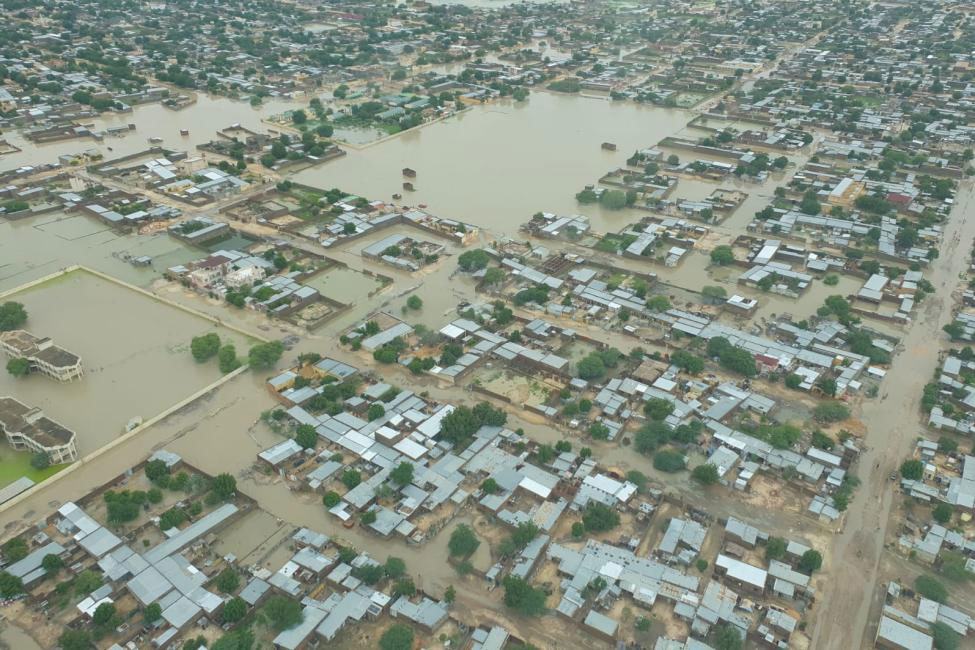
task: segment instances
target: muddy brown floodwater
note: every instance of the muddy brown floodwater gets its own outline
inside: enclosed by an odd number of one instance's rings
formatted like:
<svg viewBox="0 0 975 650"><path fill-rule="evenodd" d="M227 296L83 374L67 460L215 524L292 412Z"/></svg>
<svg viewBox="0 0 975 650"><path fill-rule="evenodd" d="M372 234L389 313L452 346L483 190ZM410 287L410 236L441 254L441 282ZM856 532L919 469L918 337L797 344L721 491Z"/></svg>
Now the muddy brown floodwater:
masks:
<svg viewBox="0 0 975 650"><path fill-rule="evenodd" d="M338 187L367 197L389 199L392 194L402 192L402 168L407 167L417 170L416 191L404 194L404 202L427 204L433 213L474 223L496 235L517 236L519 226L538 210L567 214L578 213L590 216L596 230L617 230L634 220L634 213L626 210L614 212L577 204L573 195L586 185L595 183L606 171L623 165L634 150L652 146L661 138L681 132L692 114L683 111L612 102L604 100L534 92L526 102L501 102L474 108L444 122L405 132L397 137L350 153L340 161L297 173L296 180L317 186ZM616 152L601 150L600 144L607 141L619 144Z"/></svg>

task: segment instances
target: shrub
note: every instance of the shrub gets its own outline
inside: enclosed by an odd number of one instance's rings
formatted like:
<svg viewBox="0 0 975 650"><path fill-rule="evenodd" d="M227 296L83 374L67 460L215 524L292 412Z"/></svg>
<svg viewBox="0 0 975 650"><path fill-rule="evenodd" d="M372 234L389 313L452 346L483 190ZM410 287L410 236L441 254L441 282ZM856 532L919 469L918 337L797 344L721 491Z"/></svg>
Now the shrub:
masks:
<svg viewBox="0 0 975 650"><path fill-rule="evenodd" d="M692 472L692 478L705 486L716 484L720 479L719 473L717 468L712 462L696 466Z"/></svg>
<svg viewBox="0 0 975 650"><path fill-rule="evenodd" d="M677 472L682 470L686 467L684 455L674 450L661 450L654 455L653 464L655 469L666 472Z"/></svg>

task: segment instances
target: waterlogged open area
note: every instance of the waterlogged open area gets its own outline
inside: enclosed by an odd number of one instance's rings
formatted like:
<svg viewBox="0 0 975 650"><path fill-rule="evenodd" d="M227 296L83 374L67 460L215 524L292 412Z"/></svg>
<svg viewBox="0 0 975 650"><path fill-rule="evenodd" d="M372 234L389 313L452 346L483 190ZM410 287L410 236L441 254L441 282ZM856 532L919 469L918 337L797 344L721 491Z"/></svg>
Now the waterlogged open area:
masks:
<svg viewBox="0 0 975 650"><path fill-rule="evenodd" d="M221 327L206 319L80 269L11 294L5 298L22 303L30 314L27 325L33 332L53 339L56 343L80 356L86 369L83 379L61 384L41 375L19 378L6 373L0 376L0 395L10 396L41 409L52 418L75 431L80 455L85 456L122 435L131 420L136 424L153 417L222 377L215 361L197 364L190 353L190 340L211 331L244 352L250 342L246 337Z"/></svg>
<svg viewBox="0 0 975 650"><path fill-rule="evenodd" d="M647 4L434 0L429 3L115 3L51 0L39 8L7 2L0 46L0 648L246 650L261 648L750 650L754 648L955 650L975 646L975 202L975 14L962 4L893 2Z"/></svg>

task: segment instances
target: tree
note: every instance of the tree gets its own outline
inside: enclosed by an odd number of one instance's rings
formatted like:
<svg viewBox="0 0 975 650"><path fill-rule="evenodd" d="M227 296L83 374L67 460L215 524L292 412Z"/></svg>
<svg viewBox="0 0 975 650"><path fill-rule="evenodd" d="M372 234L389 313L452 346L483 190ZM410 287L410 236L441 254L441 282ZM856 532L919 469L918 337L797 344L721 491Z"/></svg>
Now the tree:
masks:
<svg viewBox="0 0 975 650"><path fill-rule="evenodd" d="M306 424L302 424L297 426L295 433L295 441L304 449L313 449L316 447L318 440L317 432L313 426Z"/></svg>
<svg viewBox="0 0 975 650"><path fill-rule="evenodd" d="M620 519L619 514L612 508L592 499L587 505L583 513L582 520L587 531L596 532L604 532L612 529L619 525Z"/></svg>
<svg viewBox="0 0 975 650"><path fill-rule="evenodd" d="M691 353L684 350L678 350L673 353L670 359L671 363L682 369L692 374L699 374L704 368L704 361L699 357Z"/></svg>
<svg viewBox="0 0 975 650"><path fill-rule="evenodd" d="M947 624L941 621L936 621L930 625L930 632L933 639L935 650L956 650L960 644L961 636Z"/></svg>
<svg viewBox="0 0 975 650"><path fill-rule="evenodd" d="M116 609L115 604L104 602L98 606L92 616L92 620L95 625L100 627L109 625L112 622L116 615Z"/></svg>
<svg viewBox="0 0 975 650"><path fill-rule="evenodd" d="M400 558L392 556L389 556L385 564L385 572L387 576L392 579L396 579L404 575L406 571L406 563Z"/></svg>
<svg viewBox="0 0 975 650"><path fill-rule="evenodd" d="M735 259L731 246L725 245L720 245L713 249L710 254L711 263L722 266L733 264Z"/></svg>
<svg viewBox="0 0 975 650"><path fill-rule="evenodd" d="M713 485L721 479L717 467L711 463L705 463L707 464L698 465L692 472L692 478L705 486Z"/></svg>
<svg viewBox="0 0 975 650"><path fill-rule="evenodd" d="M241 597L237 596L232 598L225 604L221 614L221 620L225 623L234 623L243 619L247 612L247 603Z"/></svg>
<svg viewBox="0 0 975 650"><path fill-rule="evenodd" d="M785 383L786 387L796 390L800 387L803 381L802 376L792 373L791 373L785 377Z"/></svg>
<svg viewBox="0 0 975 650"><path fill-rule="evenodd" d="M341 477L341 481L349 490L353 489L361 483L361 473L357 470L348 467L343 473Z"/></svg>
<svg viewBox="0 0 975 650"><path fill-rule="evenodd" d="M340 503L341 499L340 495L334 491L327 491L323 496L323 505L328 508L332 508Z"/></svg>
<svg viewBox="0 0 975 650"><path fill-rule="evenodd" d="M456 597L456 591L452 584L446 588L443 599L447 604L452 604Z"/></svg>
<svg viewBox="0 0 975 650"><path fill-rule="evenodd" d="M735 626L727 623L722 623L714 628L712 632L710 641L716 650L740 650L743 646L743 639L741 634Z"/></svg>
<svg viewBox="0 0 975 650"><path fill-rule="evenodd" d="M150 461L146 464L144 469L146 476L151 482L155 483L165 476L168 477L170 472L169 468L164 460L158 459Z"/></svg>
<svg viewBox="0 0 975 650"><path fill-rule="evenodd" d="M236 493L236 479L228 473L222 473L214 477L211 486L211 491L218 499L227 500L233 497Z"/></svg>
<svg viewBox="0 0 975 650"><path fill-rule="evenodd" d="M162 607L157 601L147 606L143 611L143 620L146 625L150 625L161 618L162 612Z"/></svg>
<svg viewBox="0 0 975 650"><path fill-rule="evenodd" d="M939 503L932 511L932 516L935 521L943 525L947 524L951 519L953 512L951 506L945 503Z"/></svg>
<svg viewBox="0 0 975 650"><path fill-rule="evenodd" d="M7 361L6 368L8 373L15 377L22 377L28 375L31 369L31 364L29 360L24 358L14 358Z"/></svg>
<svg viewBox="0 0 975 650"><path fill-rule="evenodd" d="M223 593L227 594L235 592L239 588L240 582L239 576L233 568L227 567L219 574L215 582L218 589Z"/></svg>
<svg viewBox="0 0 975 650"><path fill-rule="evenodd" d="M671 307L670 299L664 295L654 295L646 301L646 307L652 311L661 312L669 310Z"/></svg>
<svg viewBox="0 0 975 650"><path fill-rule="evenodd" d="M284 349L283 344L279 341L271 341L271 342L255 345L249 350L248 357L250 366L254 369L259 370L269 369L275 365L282 356Z"/></svg>
<svg viewBox="0 0 975 650"><path fill-rule="evenodd" d="M0 595L4 598L11 598L24 592L23 584L21 579L5 571L0 570Z"/></svg>
<svg viewBox="0 0 975 650"><path fill-rule="evenodd" d="M799 569L810 575L820 569L822 565L822 556L818 551L811 549L803 553L798 564Z"/></svg>
<svg viewBox="0 0 975 650"><path fill-rule="evenodd" d="M274 628L279 631L292 628L301 623L303 616L301 604L297 601L287 597L277 595L270 597L263 609Z"/></svg>
<svg viewBox="0 0 975 650"><path fill-rule="evenodd" d="M810 189L805 192L799 206L800 211L806 214L813 215L819 214L821 210L821 205L818 200L817 194L815 190Z"/></svg>
<svg viewBox="0 0 975 650"><path fill-rule="evenodd" d="M839 402L830 401L819 404L813 409L813 418L819 422L828 423L835 423L847 419L850 414L849 408Z"/></svg>
<svg viewBox="0 0 975 650"><path fill-rule="evenodd" d="M420 310L423 305L422 299L415 295L411 295L407 300L406 305L409 309L414 310Z"/></svg>
<svg viewBox="0 0 975 650"><path fill-rule="evenodd" d="M31 457L30 463L33 468L37 470L41 470L45 469L51 465L51 457L49 453L45 451L41 451L33 454Z"/></svg>
<svg viewBox="0 0 975 650"><path fill-rule="evenodd" d="M255 639L253 633L248 629L238 629L223 636L211 646L211 650L250 650L254 647ZM203 647L206 643L205 638L203 642L199 647Z"/></svg>
<svg viewBox="0 0 975 650"><path fill-rule="evenodd" d="M390 474L390 479L398 485L403 486L409 485L412 482L414 474L414 468L413 464L407 461L403 461L392 470Z"/></svg>
<svg viewBox="0 0 975 650"><path fill-rule="evenodd" d="M601 378L606 373L606 366L601 356L597 353L591 353L577 363L577 374L581 379L589 380Z"/></svg>
<svg viewBox="0 0 975 650"><path fill-rule="evenodd" d="M228 343L220 347L217 357L220 371L225 374L233 371L240 367L241 363L237 356L235 345Z"/></svg>
<svg viewBox="0 0 975 650"><path fill-rule="evenodd" d="M12 563L17 562L27 556L29 549L26 541L21 537L14 537L4 543L2 548L4 557L8 563Z"/></svg>
<svg viewBox="0 0 975 650"><path fill-rule="evenodd" d="M58 637L58 644L61 650L89 650L93 647L93 643L90 632L84 629L79 630L67 629Z"/></svg>
<svg viewBox="0 0 975 650"><path fill-rule="evenodd" d="M414 643L414 631L409 625L403 624L394 624L386 630L380 639L379 646L381 650L411 650Z"/></svg>
<svg viewBox="0 0 975 650"><path fill-rule="evenodd" d="M467 524L459 524L452 532L448 544L448 548L451 556L468 557L474 553L480 544L473 530Z"/></svg>
<svg viewBox="0 0 975 650"><path fill-rule="evenodd" d="M686 466L683 454L673 450L661 450L654 455L653 462L654 468L661 471L673 473L683 470Z"/></svg>
<svg viewBox="0 0 975 650"><path fill-rule="evenodd" d="M11 331L19 328L26 322L28 315L22 303L8 301L0 305L0 331Z"/></svg>
<svg viewBox="0 0 975 650"><path fill-rule="evenodd" d="M541 616L546 610L546 594L543 590L534 588L522 578L509 574L503 581L505 592L504 599L505 605L523 615L530 616Z"/></svg>
<svg viewBox="0 0 975 650"><path fill-rule="evenodd" d="M785 540L780 537L769 537L766 546L765 557L769 560L777 560L782 558L785 554L787 545Z"/></svg>
<svg viewBox="0 0 975 650"><path fill-rule="evenodd" d="M307 115L303 109L299 109L292 111L291 116L292 120L295 125L301 125L307 123Z"/></svg>
<svg viewBox="0 0 975 650"><path fill-rule="evenodd" d="M51 575L56 574L64 565L63 561L57 554L46 554L42 560L42 566L46 574Z"/></svg>
<svg viewBox="0 0 975 650"><path fill-rule="evenodd" d="M205 362L217 354L220 347L220 337L215 333L209 333L204 335L193 338L191 342L191 351L192 355L197 362Z"/></svg>
<svg viewBox="0 0 975 650"><path fill-rule="evenodd" d="M462 253L458 258L458 265L463 271L472 272L486 268L491 259L488 253L481 249L475 249Z"/></svg>
<svg viewBox="0 0 975 650"><path fill-rule="evenodd" d="M493 267L486 270L482 280L485 285L495 285L501 283L504 279L505 275L503 270L497 267Z"/></svg>
<svg viewBox="0 0 975 650"><path fill-rule="evenodd" d="M644 413L653 420L657 421L661 421L667 418L674 410L674 405L671 401L661 398L650 398L644 406Z"/></svg>
<svg viewBox="0 0 975 650"><path fill-rule="evenodd" d="M922 596L929 599L943 604L947 602L948 598L948 594L947 590L941 582L930 576L926 575L919 575L914 582L915 590Z"/></svg>
<svg viewBox="0 0 975 650"><path fill-rule="evenodd" d="M367 417L369 421L375 420L385 415L385 407L381 404L375 403L371 405L367 411Z"/></svg>
<svg viewBox="0 0 975 650"><path fill-rule="evenodd" d="M900 468L900 473L903 478L911 480L921 480L923 476L924 468L923 462L919 460L910 460L903 462Z"/></svg>
<svg viewBox="0 0 975 650"><path fill-rule="evenodd" d="M482 482L481 486L481 490L487 494L496 494L501 488L494 479L489 477Z"/></svg>
<svg viewBox="0 0 975 650"><path fill-rule="evenodd" d="M714 303L720 302L725 300L727 296L727 292L723 287L717 286L704 286L701 290L701 294L711 302Z"/></svg>

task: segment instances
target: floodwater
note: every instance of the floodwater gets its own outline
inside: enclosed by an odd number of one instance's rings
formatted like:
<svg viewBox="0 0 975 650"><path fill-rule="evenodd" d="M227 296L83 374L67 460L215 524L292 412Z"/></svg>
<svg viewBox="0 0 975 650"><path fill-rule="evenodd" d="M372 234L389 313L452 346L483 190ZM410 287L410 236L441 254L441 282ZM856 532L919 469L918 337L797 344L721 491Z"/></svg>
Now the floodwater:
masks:
<svg viewBox="0 0 975 650"><path fill-rule="evenodd" d="M135 123L136 129L121 136L106 135L102 143L89 138L68 140L43 144L36 144L26 140L20 132L10 131L2 136L23 151L0 156L0 169L12 169L26 165L54 162L62 155L73 155L95 149L108 160L142 151L152 146L159 146L179 151L195 152L195 146L216 139L216 131L237 123L256 132L271 128L260 120L306 104L304 100L276 99L267 101L259 107L252 107L243 102L200 94L196 103L178 112L155 103L136 106L130 114L107 113L91 120L82 120L96 131ZM162 138L163 142L157 145L148 143L151 137ZM180 129L190 129L189 136L180 136Z"/></svg>
<svg viewBox="0 0 975 650"><path fill-rule="evenodd" d="M322 295L345 304L350 304L364 302L369 294L381 287L381 281L349 268L343 267L335 267L313 277L305 283L319 290Z"/></svg>
<svg viewBox="0 0 975 650"><path fill-rule="evenodd" d="M83 379L62 384L39 374L17 379L8 373L0 373L0 395L10 395L32 406L41 407L49 416L76 432L79 453L83 456L101 447L123 433L128 420L137 416L147 420L221 377L215 360L205 364L196 363L190 355L189 344L192 337L213 331L236 345L239 353L246 354L247 343L243 337L199 317L83 271L78 271L17 293L8 298L24 304L30 316L26 327L38 335L49 336L59 345L81 356L85 371Z"/></svg>
<svg viewBox="0 0 975 650"><path fill-rule="evenodd" d="M405 193L403 202L427 205L432 213L472 223L498 236L517 236L519 227L538 211L588 215L597 231L618 230L634 220L634 212L627 210L613 212L578 204L573 196L586 185L593 184L608 170L623 165L633 150L654 145L661 138L681 132L690 115L682 111L536 92L525 103L506 101L477 107L442 122L408 131L397 137L350 153L341 159L297 174L296 181L324 187L337 187L363 196L388 199L393 193L403 193L402 169L409 166L418 173L413 183L417 191ZM603 142L617 143L617 152L600 149Z"/></svg>

